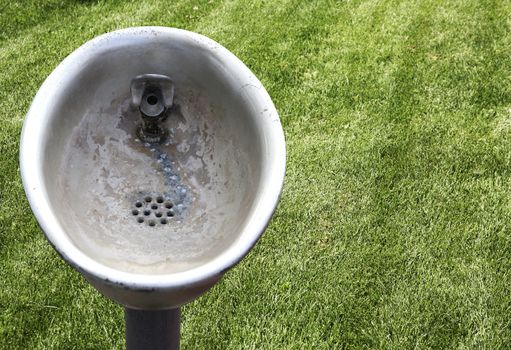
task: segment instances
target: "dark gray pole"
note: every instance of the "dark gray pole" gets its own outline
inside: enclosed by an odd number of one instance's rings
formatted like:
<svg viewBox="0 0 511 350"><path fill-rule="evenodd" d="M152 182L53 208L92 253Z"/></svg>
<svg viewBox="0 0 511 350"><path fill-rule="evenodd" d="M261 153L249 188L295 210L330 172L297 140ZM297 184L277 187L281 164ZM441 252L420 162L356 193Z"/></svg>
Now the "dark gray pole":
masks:
<svg viewBox="0 0 511 350"><path fill-rule="evenodd" d="M126 350L179 350L180 346L180 308L165 310L138 310L125 308L126 340Z"/></svg>

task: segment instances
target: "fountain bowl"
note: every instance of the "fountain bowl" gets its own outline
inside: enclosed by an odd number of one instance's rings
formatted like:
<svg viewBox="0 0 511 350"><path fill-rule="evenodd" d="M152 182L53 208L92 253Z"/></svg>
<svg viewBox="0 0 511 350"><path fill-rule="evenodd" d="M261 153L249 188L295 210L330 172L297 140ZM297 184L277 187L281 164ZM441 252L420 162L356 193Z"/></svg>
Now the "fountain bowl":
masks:
<svg viewBox="0 0 511 350"><path fill-rule="evenodd" d="M162 27L136 27L107 33L86 43L64 59L48 77L37 92L23 125L20 150L20 166L23 185L34 215L49 242L63 259L78 271L105 296L129 308L146 310L175 308L196 298L210 288L249 252L266 228L276 208L282 189L285 171L285 141L278 114L271 99L259 80L238 58L219 44L201 35L184 30ZM148 144L138 139L136 131L140 121L139 112L130 105L130 81L141 74L162 74L172 78L175 98L163 125L168 131L168 140L160 144Z"/></svg>

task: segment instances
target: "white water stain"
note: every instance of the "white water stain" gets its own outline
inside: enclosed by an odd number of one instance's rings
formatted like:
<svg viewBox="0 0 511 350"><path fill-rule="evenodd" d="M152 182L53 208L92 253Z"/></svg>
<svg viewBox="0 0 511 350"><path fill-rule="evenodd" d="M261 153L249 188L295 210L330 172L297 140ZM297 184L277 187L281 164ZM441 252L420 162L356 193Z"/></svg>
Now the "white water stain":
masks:
<svg viewBox="0 0 511 350"><path fill-rule="evenodd" d="M166 127L172 130L172 142L161 146L144 145L136 139L134 131L139 119L138 112L129 110L129 95L120 102L112 101L111 108L104 110L88 110L74 130L66 148L59 181L62 191L61 198L67 210L62 220L74 244L86 254L106 265L123 271L139 273L169 273L182 271L201 264L215 256L237 235L243 215L235 215L253 193L246 156L226 125L219 125L221 110L199 95L186 90L176 97L176 104L181 107L173 111L168 119ZM176 216L163 225L148 226L146 221L142 224L137 222L132 213L136 199L143 193L166 194L174 201Z"/></svg>

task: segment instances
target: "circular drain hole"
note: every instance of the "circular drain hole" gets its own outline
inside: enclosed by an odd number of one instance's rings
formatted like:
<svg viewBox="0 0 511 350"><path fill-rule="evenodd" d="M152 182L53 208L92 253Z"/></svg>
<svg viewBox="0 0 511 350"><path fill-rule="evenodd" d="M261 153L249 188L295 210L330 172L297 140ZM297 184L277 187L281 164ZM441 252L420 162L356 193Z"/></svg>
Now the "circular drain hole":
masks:
<svg viewBox="0 0 511 350"><path fill-rule="evenodd" d="M145 192L145 194L139 193L139 197L134 199L133 203L134 205L130 211L135 220L140 224L145 223L146 225L151 227L170 224L176 217L176 213L174 209L176 206L171 199L167 197L164 193ZM180 209L182 205L178 203L177 208Z"/></svg>

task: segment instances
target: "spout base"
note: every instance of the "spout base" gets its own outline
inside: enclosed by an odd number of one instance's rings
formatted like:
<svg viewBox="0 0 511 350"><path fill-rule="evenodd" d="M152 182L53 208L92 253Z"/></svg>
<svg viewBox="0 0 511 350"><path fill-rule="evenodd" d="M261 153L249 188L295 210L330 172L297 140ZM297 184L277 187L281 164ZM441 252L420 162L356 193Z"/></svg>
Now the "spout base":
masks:
<svg viewBox="0 0 511 350"><path fill-rule="evenodd" d="M159 126L155 126L151 128L143 127L145 126L141 125L137 129L137 136L142 142L154 144L160 144L166 141L168 137L168 131Z"/></svg>

